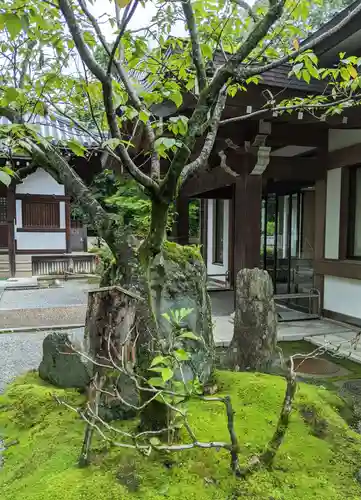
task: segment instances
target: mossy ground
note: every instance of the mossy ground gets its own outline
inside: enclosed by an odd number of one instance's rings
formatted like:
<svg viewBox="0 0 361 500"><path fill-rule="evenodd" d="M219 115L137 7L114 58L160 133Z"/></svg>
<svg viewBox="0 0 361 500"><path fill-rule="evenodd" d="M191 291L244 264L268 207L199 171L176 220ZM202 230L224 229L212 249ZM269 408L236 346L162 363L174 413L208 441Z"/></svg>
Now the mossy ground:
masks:
<svg viewBox="0 0 361 500"><path fill-rule="evenodd" d="M1 500L110 500L137 499L152 500L165 499L229 500L240 498L259 500L307 500L311 499L340 500L355 500L361 498L361 487L353 477L361 466L361 437L350 430L338 413L342 403L334 394L322 388L300 384L287 437L280 450L272 470L261 470L245 481L233 479L229 467L229 457L226 452L213 450L193 450L164 457L153 454L148 459L130 450L110 449L99 440L95 440L93 463L87 470L77 468L77 459L82 442L84 426L76 414L56 404L51 394L55 393L75 405L82 404L84 397L73 391L56 389L40 381L34 372L17 380L0 399L0 431L8 443L17 440L18 444L9 447L5 453L5 465L0 474ZM236 412L236 428L241 446L241 459L243 463L254 454L260 451L274 430L284 391L284 380L276 376L241 373L221 372L217 374L220 391L231 395ZM189 406L191 424L200 440L228 440L223 404L217 403L197 403ZM315 431L321 420L323 433ZM134 426L136 422L126 422L126 426Z"/></svg>

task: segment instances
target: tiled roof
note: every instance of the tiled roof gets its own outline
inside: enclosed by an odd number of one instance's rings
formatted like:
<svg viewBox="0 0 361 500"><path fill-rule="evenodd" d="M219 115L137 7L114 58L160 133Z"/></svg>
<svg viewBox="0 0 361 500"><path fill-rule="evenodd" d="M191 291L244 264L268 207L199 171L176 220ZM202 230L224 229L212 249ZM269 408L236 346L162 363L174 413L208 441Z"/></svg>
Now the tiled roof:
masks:
<svg viewBox="0 0 361 500"><path fill-rule="evenodd" d="M49 116L45 117L34 115L27 119L25 116L25 121L30 124L39 126L39 131L42 137L51 137L53 142L67 141L73 139L78 140L84 147L92 147L100 145L97 140L102 141L97 131L90 131L90 134L87 134L68 119L59 115L52 115L52 120ZM0 119L0 126L8 125L12 123L7 118L2 116Z"/></svg>

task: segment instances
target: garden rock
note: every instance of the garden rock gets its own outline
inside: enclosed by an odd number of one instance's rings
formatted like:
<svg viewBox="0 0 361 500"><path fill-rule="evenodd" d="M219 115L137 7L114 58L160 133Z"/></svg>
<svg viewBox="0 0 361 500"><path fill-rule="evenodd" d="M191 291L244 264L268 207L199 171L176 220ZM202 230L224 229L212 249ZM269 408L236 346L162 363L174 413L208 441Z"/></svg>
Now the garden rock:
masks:
<svg viewBox="0 0 361 500"><path fill-rule="evenodd" d="M78 352L79 348L74 346L66 333L51 333L43 340L43 357L39 369L39 376L44 380L58 387L65 388L78 388L83 389L89 384L90 378L88 367Z"/></svg>
<svg viewBox="0 0 361 500"><path fill-rule="evenodd" d="M184 319L181 326L193 333L201 340L197 341L191 340L185 342L184 348L191 354L191 362L185 370L184 375L188 380L196 376L204 382L208 379L212 371L214 356L214 344L210 298L207 292L207 273L202 257L197 249L189 246L182 246L168 242L165 248L162 262L154 262L154 267L161 266L163 270L162 287L161 297L157 298L157 285L155 281L153 287L155 301L159 299L161 314L168 314L172 311L178 311L185 308L190 312ZM165 317L161 316L160 325L163 335L168 338L172 329L172 325Z"/></svg>

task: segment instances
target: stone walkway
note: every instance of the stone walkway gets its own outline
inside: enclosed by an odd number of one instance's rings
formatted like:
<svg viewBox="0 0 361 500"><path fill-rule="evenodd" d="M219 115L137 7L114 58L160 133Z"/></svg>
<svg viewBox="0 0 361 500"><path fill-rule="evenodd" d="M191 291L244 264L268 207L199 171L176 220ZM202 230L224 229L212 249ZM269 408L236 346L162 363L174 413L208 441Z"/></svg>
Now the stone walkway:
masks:
<svg viewBox="0 0 361 500"><path fill-rule="evenodd" d="M282 322L278 324L278 341L299 341L303 340L311 343L316 346L326 346L331 351L335 352L356 362L361 363L361 338L358 339L358 333L361 337L361 330L344 324L343 324L324 319L314 320L287 322ZM230 316L216 316L213 318L214 324L214 333L216 345L225 347L229 345L233 335L233 323Z"/></svg>

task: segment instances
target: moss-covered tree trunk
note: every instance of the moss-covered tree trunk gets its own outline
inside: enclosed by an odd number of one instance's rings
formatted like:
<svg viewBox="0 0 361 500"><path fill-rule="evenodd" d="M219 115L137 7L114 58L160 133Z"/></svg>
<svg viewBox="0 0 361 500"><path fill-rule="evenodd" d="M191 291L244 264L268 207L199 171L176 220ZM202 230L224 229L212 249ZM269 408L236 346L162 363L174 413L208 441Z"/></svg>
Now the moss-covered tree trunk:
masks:
<svg viewBox="0 0 361 500"><path fill-rule="evenodd" d="M153 200L149 234L138 249L124 229L118 228L115 234L110 234L112 250L114 254L114 260L103 276L102 287L109 287L119 285L135 293L144 300L137 302L134 321L137 333L135 371L146 380L155 375L149 369L152 360L159 352L163 343L172 333L170 324L163 318L163 313L178 309L185 308L192 311L187 318L187 328L205 340L196 346L187 375L188 378L196 377L205 381L212 370L213 344L210 304L206 288L206 270L198 248L184 247L165 241L168 212L168 203ZM89 301L88 318L92 318L92 335L95 339L105 328L112 333L113 338L119 339L124 337L124 326L121 320L124 316L124 302L120 300L118 294L106 291L97 294L96 300ZM158 401L153 401L141 411L141 426L145 429L157 430L168 427L170 415L167 406ZM142 390L139 396L140 404L144 405L154 393Z"/></svg>

